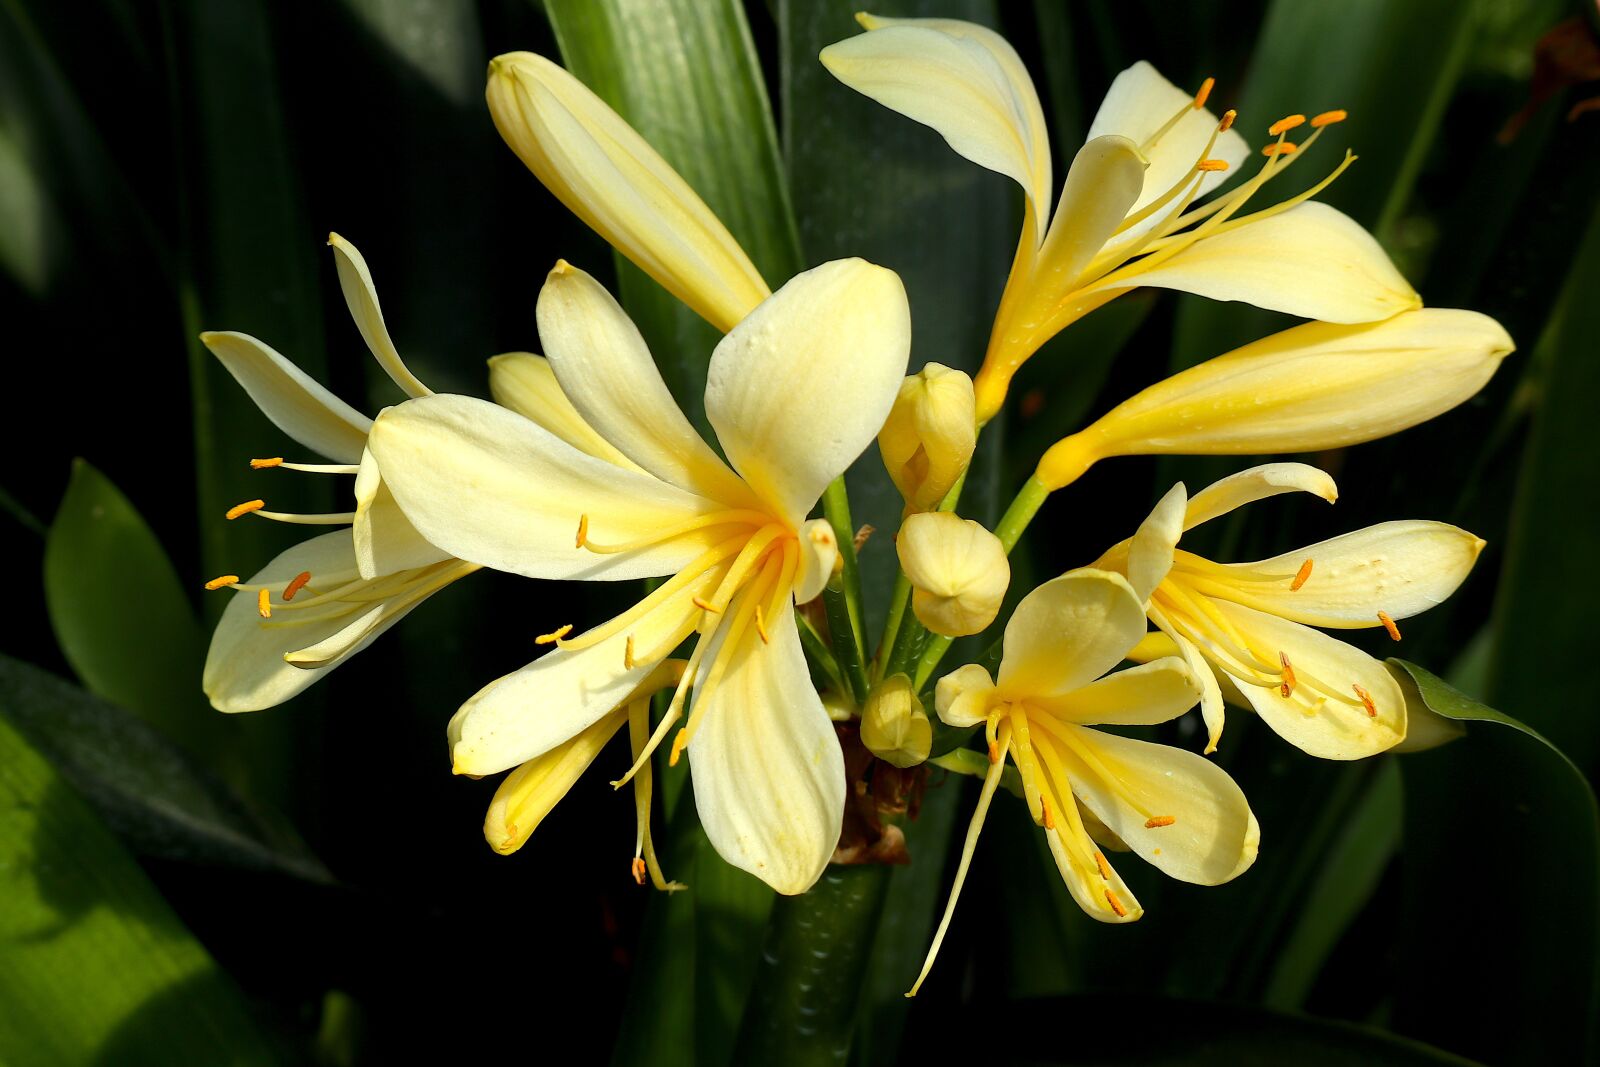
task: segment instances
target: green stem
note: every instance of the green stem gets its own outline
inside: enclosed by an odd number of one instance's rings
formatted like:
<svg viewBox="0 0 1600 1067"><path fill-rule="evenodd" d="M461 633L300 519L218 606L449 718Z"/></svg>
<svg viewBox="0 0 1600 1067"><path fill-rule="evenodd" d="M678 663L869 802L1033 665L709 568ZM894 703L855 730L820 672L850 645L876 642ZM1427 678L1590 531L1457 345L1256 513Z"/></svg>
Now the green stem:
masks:
<svg viewBox="0 0 1600 1067"><path fill-rule="evenodd" d="M858 563L854 543L854 529L844 477L842 474L827 486L822 499L824 513L834 532L842 568L842 586L848 613L849 631L857 649L855 660L865 662L865 644Z"/></svg>
<svg viewBox="0 0 1600 1067"><path fill-rule="evenodd" d="M908 670L910 660L922 647L921 643L927 636L927 631L913 615L907 629L901 630L912 594L911 584L903 570L897 570L896 584L892 595L890 613L874 662L874 677L885 677ZM965 483L968 471L963 471L937 507L937 512L953 512L958 505Z"/></svg>
<svg viewBox="0 0 1600 1067"><path fill-rule="evenodd" d="M863 658L849 612L848 598L841 575L835 575L825 586L822 596L828 621L834 656L850 689L851 694L858 705L864 704L869 691Z"/></svg>
<svg viewBox="0 0 1600 1067"><path fill-rule="evenodd" d="M834 687L842 691L846 689L845 679L836 658L816 630L808 618L800 612L796 612L795 617L804 652L826 675Z"/></svg>
<svg viewBox="0 0 1600 1067"><path fill-rule="evenodd" d="M895 643L910 600L911 586L908 578L902 569L897 569L895 584L891 596L889 613L885 625L873 662L873 677L885 676L883 669L895 650Z"/></svg>

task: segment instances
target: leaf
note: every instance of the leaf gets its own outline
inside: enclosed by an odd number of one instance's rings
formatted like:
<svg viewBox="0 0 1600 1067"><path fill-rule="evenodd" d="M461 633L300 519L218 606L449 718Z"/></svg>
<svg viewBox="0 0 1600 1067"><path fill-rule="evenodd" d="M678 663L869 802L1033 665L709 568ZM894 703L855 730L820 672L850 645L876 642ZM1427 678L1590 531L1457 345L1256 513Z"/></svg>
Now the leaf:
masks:
<svg viewBox="0 0 1600 1067"><path fill-rule="evenodd" d="M33 1065L73 1067L88 1063L147 1064L196 1063L238 1065L286 1063L251 1017L234 985L178 920L133 861L84 803L9 723L0 720L0 899L0 999L7 1005L0 1017L0 1061Z"/></svg>
<svg viewBox="0 0 1600 1067"><path fill-rule="evenodd" d="M140 855L274 873L330 885L334 878L298 841L260 819L212 778L189 762L140 719L35 667L0 654L0 714L44 756L128 846Z"/></svg>
<svg viewBox="0 0 1600 1067"><path fill-rule="evenodd" d="M1439 715L1471 724L1467 740L1406 758L1402 764L1406 786L1403 945L1395 1028L1493 1063L1526 1064L1590 1062L1594 1052L1600 930L1600 818L1592 789L1571 761L1534 729L1463 694L1420 667L1400 660L1388 661L1405 673L1402 683ZM1506 1025L1506 1019L1538 1018L1538 1025Z"/></svg>

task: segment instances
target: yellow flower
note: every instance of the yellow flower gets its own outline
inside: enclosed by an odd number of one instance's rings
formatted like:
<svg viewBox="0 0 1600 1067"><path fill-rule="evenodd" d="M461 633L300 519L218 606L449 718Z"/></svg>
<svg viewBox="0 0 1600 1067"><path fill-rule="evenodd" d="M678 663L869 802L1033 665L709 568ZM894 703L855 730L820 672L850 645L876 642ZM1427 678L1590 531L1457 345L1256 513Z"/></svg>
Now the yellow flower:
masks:
<svg viewBox="0 0 1600 1067"><path fill-rule="evenodd" d="M1190 498L1180 483L1163 498L1132 538L1110 549L1094 566L1123 573L1148 609L1149 620L1172 639L1203 685L1201 709L1210 734L1206 752L1214 751L1224 725L1221 679L1225 677L1273 730L1308 754L1329 759L1358 759L1394 747L1407 736L1406 703L1398 684L1377 659L1312 627L1335 629L1382 628L1399 641L1399 622L1444 601L1466 578L1485 542L1449 524L1417 520L1387 522L1258 562L1222 565L1177 548L1182 533L1251 501L1300 490L1333 502L1338 495L1333 480L1321 470L1299 463L1271 463L1230 475Z"/></svg>
<svg viewBox="0 0 1600 1067"><path fill-rule="evenodd" d="M1241 790L1223 770L1197 754L1096 730L1091 727L1152 725L1170 721L1193 707L1200 694L1199 681L1181 659L1168 658L1100 677L1123 660L1146 632L1141 599L1122 575L1084 568L1043 584L1023 599L1007 625L997 681L976 663L964 666L939 680L936 696L939 717L952 727L985 726L991 764L967 835L951 896L912 996L927 975L947 929L1007 753L1017 767L1032 818L1042 827L1066 887L1088 915L1105 923L1123 923L1139 918L1143 909L1097 846L1093 834L1107 832L1171 878L1211 886L1235 878L1255 861L1260 829Z"/></svg>
<svg viewBox="0 0 1600 1067"><path fill-rule="evenodd" d="M966 471L976 444L975 398L971 378L963 372L930 362L919 373L906 377L893 408L877 438L887 472L905 500L905 514L935 509Z"/></svg>
<svg viewBox="0 0 1600 1067"><path fill-rule="evenodd" d="M1421 304L1420 300L1368 232L1337 210L1309 201L1354 159L1348 156L1329 176L1298 196L1249 215L1237 214L1259 189L1302 157L1327 125L1345 118L1343 111L1285 118L1271 125L1264 164L1255 175L1201 207L1194 204L1215 190L1250 155L1229 111L1220 120L1205 108L1211 79L1194 95L1177 88L1142 61L1115 78L1067 175L1059 202L1054 205L1049 142L1037 92L1017 53L1001 36L981 26L949 19L886 19L864 14L857 18L869 32L824 48L820 59L839 80L880 103L938 131L958 154L1018 182L1025 195L1025 213L1017 251L976 386L979 423L998 412L1014 372L1048 339L1082 316L1135 286L1158 286L1223 300L1239 300L1304 318L1347 324L1376 321ZM1310 135L1297 145L1286 138L1309 127Z"/></svg>
<svg viewBox="0 0 1600 1067"><path fill-rule="evenodd" d="M688 636L699 636L665 717L635 763L636 772L683 715L690 687L695 696L671 752L691 755L697 811L710 840L726 860L786 893L801 893L818 878L839 837L844 800L844 768L832 723L811 683L791 607L820 593L838 553L827 522L806 519L823 491L870 443L886 418L906 369L910 324L904 289L892 271L847 259L800 274L733 327L711 356L704 407L729 460L724 462L677 408L634 324L598 282L563 262L553 270L538 299L537 317L550 371L581 421L631 465L616 465L536 422L468 397L427 397L388 410L375 422L369 446L399 506L425 540L474 563L535 578L606 580L669 576L633 609L582 634L554 624L541 639L555 650L476 693L453 720L452 751L458 774L494 774L549 753L609 714ZM514 388L538 392L543 370L517 376ZM513 382L504 372L496 395L508 395Z"/></svg>
<svg viewBox="0 0 1600 1067"><path fill-rule="evenodd" d="M564 69L541 56L521 51L496 57L490 64L487 99L495 125L509 146L563 204L653 279L724 333L770 295L770 289L741 247L696 193L652 147L602 100Z"/></svg>
<svg viewBox="0 0 1600 1067"><path fill-rule="evenodd" d="M1477 393L1515 345L1496 321L1475 311L1419 308L1379 323L1354 326L1310 323L1285 330L1175 374L1120 404L1085 429L1058 442L1040 460L1036 477L1051 491L1070 483L1101 458L1157 454L1252 454L1317 451L1348 446L1399 432L1451 409Z"/></svg>
<svg viewBox="0 0 1600 1067"><path fill-rule="evenodd" d="M918 620L931 632L950 637L978 634L996 618L1011 577L1006 551L997 537L980 524L945 511L911 515L896 534L896 553L912 589L912 609Z"/></svg>

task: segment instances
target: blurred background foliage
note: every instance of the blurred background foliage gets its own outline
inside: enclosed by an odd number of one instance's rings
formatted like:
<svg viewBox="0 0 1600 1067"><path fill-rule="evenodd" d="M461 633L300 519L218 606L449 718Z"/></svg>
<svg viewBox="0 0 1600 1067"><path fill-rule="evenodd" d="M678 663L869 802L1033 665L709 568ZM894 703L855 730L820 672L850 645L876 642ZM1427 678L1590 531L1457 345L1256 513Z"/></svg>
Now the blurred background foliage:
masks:
<svg viewBox="0 0 1600 1067"><path fill-rule="evenodd" d="M1211 74L1248 135L1285 113L1349 108L1322 158L1355 148L1361 161L1323 197L1374 229L1431 305L1476 307L1503 321L1520 350L1474 402L1400 437L1317 458L1341 479L1338 509L1272 500L1203 532L1222 558L1252 558L1391 517L1446 519L1489 540L1475 575L1450 605L1408 623L1400 654L1542 733L1572 760L1422 677L1427 694L1477 723L1444 749L1347 765L1314 762L1239 715L1220 754L1263 820L1262 860L1235 884L1205 890L1128 873L1149 914L1133 928L1098 928L1070 902L1019 805L998 804L937 974L915 1003L902 999L947 884L950 837L971 809L972 783L932 774L904 868L835 868L807 898L780 901L704 848L681 774L670 776L658 822L668 870L693 890L653 898L627 878L632 801L590 774L516 857L493 856L478 831L491 786L449 776L442 725L479 684L524 662L546 622L599 619L628 593L484 575L451 588L349 665L282 709L228 718L210 711L197 685L206 642L225 595L199 592L212 574L249 573L295 537L269 523L221 521L228 504L260 495L284 510L336 510L329 488L246 464L287 444L196 342L201 328L250 331L369 412L400 399L348 323L323 238L336 229L366 253L401 352L432 388L486 395L485 357L538 347L532 301L557 256L614 281L692 414L715 335L569 217L499 143L481 100L486 59L512 49L558 55L656 145L727 222L771 282L834 256L863 255L903 274L914 309L914 359L975 368L1010 257L1019 209L1010 183L955 157L934 134L841 88L814 59L820 47L856 31L844 0L86 0L78 4L0 0L0 303L13 401L0 484L0 540L12 565L0 706L0 1063L361 1063L519 1051L577 1061L890 1063L961 1052L1031 1063L1572 1063L1592 1061L1598 937L1593 777L1600 768L1600 709L1583 672L1600 523L1594 502L1592 409L1600 395L1600 112L1600 44L1591 0L1038 0L885 0L879 13L963 16L1005 31L1037 76L1063 169L1112 75L1141 57L1184 86ZM1284 324L1255 309L1142 291L1074 326L1020 375L1012 408L986 432L963 510L991 520L1046 445L1145 384ZM1126 534L1174 477L1195 485L1244 462L1123 460L1103 464L1047 506L1014 562L1017 594ZM899 503L871 451L850 476L855 519L891 531ZM894 555L885 535L862 549L870 619L881 619ZM1192 715L1167 739L1194 746Z"/></svg>

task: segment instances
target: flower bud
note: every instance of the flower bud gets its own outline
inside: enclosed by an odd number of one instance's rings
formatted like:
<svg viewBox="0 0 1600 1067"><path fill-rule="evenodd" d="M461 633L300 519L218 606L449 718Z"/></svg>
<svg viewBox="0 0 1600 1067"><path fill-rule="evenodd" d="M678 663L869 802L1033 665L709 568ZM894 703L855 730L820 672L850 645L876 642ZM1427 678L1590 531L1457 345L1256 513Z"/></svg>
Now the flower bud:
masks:
<svg viewBox="0 0 1600 1067"><path fill-rule="evenodd" d="M862 742L873 754L897 767L906 768L920 764L926 760L931 749L932 735L931 724L908 676L900 672L886 679L869 695L862 713L860 732Z"/></svg>
<svg viewBox="0 0 1600 1067"><path fill-rule="evenodd" d="M907 513L927 511L937 506L968 467L976 442L975 399L972 380L966 373L930 362L918 373L905 378L888 418L878 436L879 448L889 474L905 500Z"/></svg>
<svg viewBox="0 0 1600 1067"><path fill-rule="evenodd" d="M913 588L912 607L917 619L932 632L953 638L978 633L995 619L1009 583L1010 571L1005 549L997 537L979 524L945 511L910 515L902 526L895 542L901 565Z"/></svg>

